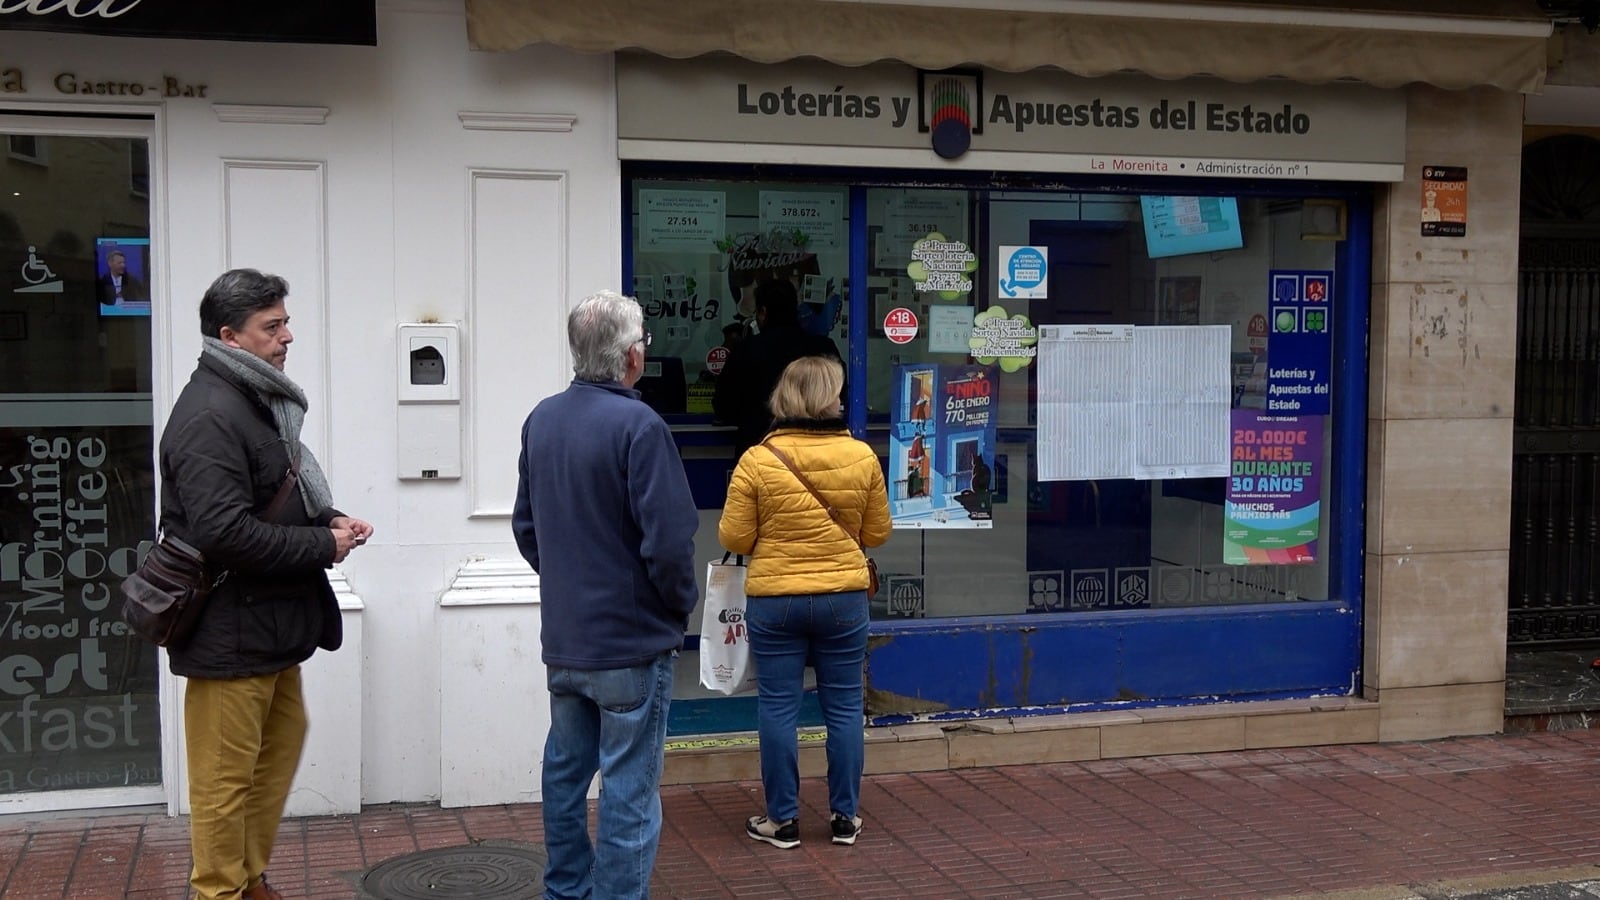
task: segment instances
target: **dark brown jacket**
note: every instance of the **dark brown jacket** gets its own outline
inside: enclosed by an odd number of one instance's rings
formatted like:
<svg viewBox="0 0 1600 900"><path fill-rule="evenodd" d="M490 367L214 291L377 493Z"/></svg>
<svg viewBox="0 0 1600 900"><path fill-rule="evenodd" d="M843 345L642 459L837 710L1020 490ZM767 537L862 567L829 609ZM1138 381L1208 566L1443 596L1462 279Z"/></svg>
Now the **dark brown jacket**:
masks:
<svg viewBox="0 0 1600 900"><path fill-rule="evenodd" d="M261 521L290 468L289 453L264 402L217 363L203 356L175 405L160 440L161 528L200 548L211 571L226 569L229 574L211 595L191 639L168 653L173 674L198 678L237 678L280 672L309 658L317 648L336 650L343 640L338 605L325 573L336 553L328 522L342 513L330 508L308 517L298 491L292 491L274 524Z"/></svg>

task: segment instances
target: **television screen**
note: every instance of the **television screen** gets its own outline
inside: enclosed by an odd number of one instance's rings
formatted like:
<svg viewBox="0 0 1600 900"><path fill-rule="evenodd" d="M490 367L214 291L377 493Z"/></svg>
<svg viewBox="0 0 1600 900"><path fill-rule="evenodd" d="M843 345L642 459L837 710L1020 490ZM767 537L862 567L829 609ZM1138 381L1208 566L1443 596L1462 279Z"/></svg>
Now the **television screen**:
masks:
<svg viewBox="0 0 1600 900"><path fill-rule="evenodd" d="M149 316L151 309L149 286L149 238L97 238L96 243L96 295L101 316Z"/></svg>
<svg viewBox="0 0 1600 900"><path fill-rule="evenodd" d="M1141 200L1148 257L1157 258L1241 248L1244 244L1236 198L1227 197L1143 196Z"/></svg>

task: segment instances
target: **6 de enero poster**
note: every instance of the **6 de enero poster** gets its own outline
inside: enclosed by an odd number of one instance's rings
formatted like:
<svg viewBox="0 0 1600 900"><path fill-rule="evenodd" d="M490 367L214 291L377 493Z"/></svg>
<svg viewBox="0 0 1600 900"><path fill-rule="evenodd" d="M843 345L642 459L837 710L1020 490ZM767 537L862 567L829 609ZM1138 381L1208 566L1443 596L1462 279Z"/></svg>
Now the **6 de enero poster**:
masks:
<svg viewBox="0 0 1600 900"><path fill-rule="evenodd" d="M997 366L912 364L895 366L889 453L889 489L891 518L895 528L940 529L992 527L998 375Z"/></svg>
<svg viewBox="0 0 1600 900"><path fill-rule="evenodd" d="M1323 463L1323 423L1322 418L1269 416L1253 410L1232 410L1232 454L1225 509L1223 562L1231 565L1298 564L1314 562L1320 528L1321 470Z"/></svg>

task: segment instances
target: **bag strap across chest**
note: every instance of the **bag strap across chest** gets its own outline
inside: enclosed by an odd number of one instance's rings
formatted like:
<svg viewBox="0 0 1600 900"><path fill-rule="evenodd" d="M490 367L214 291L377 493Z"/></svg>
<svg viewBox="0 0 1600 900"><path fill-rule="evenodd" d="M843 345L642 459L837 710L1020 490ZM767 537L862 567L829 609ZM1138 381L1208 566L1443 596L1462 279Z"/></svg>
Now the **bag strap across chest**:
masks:
<svg viewBox="0 0 1600 900"><path fill-rule="evenodd" d="M800 483L814 498L834 523L864 551L864 546L858 536L850 533L838 518L838 510L830 504L826 500L807 478L795 467L789 457L769 442L763 441L761 446L768 450L779 462L783 464Z"/></svg>

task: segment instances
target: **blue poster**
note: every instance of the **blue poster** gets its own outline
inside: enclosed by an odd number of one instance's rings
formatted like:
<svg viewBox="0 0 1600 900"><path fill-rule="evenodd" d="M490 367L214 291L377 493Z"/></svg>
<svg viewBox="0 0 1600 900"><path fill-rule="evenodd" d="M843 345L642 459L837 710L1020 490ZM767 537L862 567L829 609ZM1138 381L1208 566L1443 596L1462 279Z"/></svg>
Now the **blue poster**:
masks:
<svg viewBox="0 0 1600 900"><path fill-rule="evenodd" d="M1333 272L1325 270L1271 270L1268 320L1266 413L1290 416L1330 414L1331 358Z"/></svg>
<svg viewBox="0 0 1600 900"><path fill-rule="evenodd" d="M889 490L891 518L896 529L992 528L992 510L996 476L996 417L999 387L997 366L914 364L895 366L889 449Z"/></svg>

